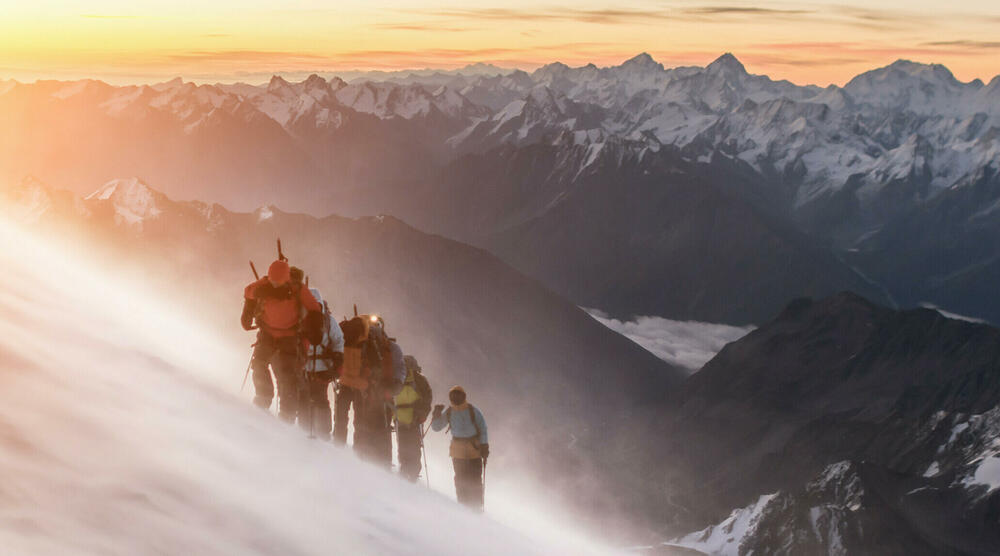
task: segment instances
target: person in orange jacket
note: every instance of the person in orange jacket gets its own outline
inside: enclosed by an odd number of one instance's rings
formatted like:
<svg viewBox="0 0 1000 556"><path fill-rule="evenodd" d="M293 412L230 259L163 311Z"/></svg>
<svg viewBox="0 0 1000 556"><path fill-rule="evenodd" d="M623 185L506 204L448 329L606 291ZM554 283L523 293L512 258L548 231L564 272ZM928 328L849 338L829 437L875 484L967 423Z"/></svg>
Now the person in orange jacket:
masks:
<svg viewBox="0 0 1000 556"><path fill-rule="evenodd" d="M269 369L273 370L277 385L279 400L279 417L290 423L294 422L297 414L299 381L297 376L302 337L318 345L322 339L322 308L308 289L291 281L289 264L284 260L278 260L271 264L266 277L252 283L245 288L241 323L244 329L252 330L255 322L259 329L251 362L255 393L254 404L263 409L269 409L274 396L274 386Z"/></svg>

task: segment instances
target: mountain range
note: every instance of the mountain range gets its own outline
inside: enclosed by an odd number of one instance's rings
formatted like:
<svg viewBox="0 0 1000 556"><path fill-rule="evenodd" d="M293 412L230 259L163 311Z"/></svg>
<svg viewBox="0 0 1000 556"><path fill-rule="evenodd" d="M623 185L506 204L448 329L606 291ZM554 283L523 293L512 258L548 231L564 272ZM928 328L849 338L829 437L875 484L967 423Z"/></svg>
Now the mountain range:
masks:
<svg viewBox="0 0 1000 556"><path fill-rule="evenodd" d="M902 61L859 75L842 87L802 86L749 73L733 55L724 55L706 67L666 68L644 53L617 66L572 68L555 62L532 72L479 69L449 73L417 73L344 80L314 75L296 84L275 76L265 85L232 84L198 85L178 79L148 86L115 87L96 81L0 84L0 114L8 124L0 135L0 177L14 184L29 174L78 193L120 175L140 175L173 197L219 202L235 210L252 210L269 203L318 215L393 214L420 228L482 246L574 302L620 317L643 314L741 324L763 322L795 295L822 296L847 289L888 304L910 307L924 303L1000 322L1000 298L991 291L1000 273L994 213L1000 202L998 180L1000 80L960 82L943 66ZM646 212L629 219L637 206Z"/></svg>

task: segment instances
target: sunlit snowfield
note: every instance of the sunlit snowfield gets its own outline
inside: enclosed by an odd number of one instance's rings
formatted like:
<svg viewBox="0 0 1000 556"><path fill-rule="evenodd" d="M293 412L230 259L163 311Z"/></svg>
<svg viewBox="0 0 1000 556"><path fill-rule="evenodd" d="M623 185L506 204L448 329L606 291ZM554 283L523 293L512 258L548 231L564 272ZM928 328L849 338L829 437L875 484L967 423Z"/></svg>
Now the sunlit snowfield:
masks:
<svg viewBox="0 0 1000 556"><path fill-rule="evenodd" d="M237 392L249 350L217 341L211 332L185 320L137 285L121 283L111 271L89 268L84 251L49 246L0 219L0 382L0 545L4 554L406 554L571 554L608 552L563 524L552 509L536 504L543 494L525 499L534 487L503 476L487 490L488 517L468 513L451 501L451 472L443 436L434 437L431 484L449 496L409 484L356 460L350 452L313 440L254 408Z"/></svg>

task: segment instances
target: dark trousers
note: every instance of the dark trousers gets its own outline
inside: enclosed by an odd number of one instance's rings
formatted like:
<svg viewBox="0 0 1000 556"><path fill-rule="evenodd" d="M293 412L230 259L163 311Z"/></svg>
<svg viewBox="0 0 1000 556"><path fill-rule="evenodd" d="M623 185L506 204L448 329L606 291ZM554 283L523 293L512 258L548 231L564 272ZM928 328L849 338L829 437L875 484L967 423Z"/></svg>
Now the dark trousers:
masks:
<svg viewBox="0 0 1000 556"><path fill-rule="evenodd" d="M483 511L484 505L483 459L463 459L453 458L453 463L455 474L454 480L456 489L456 494L458 502L471 508Z"/></svg>
<svg viewBox="0 0 1000 556"><path fill-rule="evenodd" d="M346 444L350 412L353 406L355 417L355 430L354 441L357 445L358 437L358 423L363 403L363 393L356 389L341 385L335 399L335 410L333 436L334 442L340 445Z"/></svg>
<svg viewBox="0 0 1000 556"><path fill-rule="evenodd" d="M334 442L342 445L346 443L349 413L353 408L354 416L354 448L360 456L370 461L391 467L391 431L388 425L389 413L382 400L377 394L370 392L363 392L353 388L342 386L335 398L334 433Z"/></svg>
<svg viewBox="0 0 1000 556"><path fill-rule="evenodd" d="M380 396L370 393L362 405L361 419L356 419L355 449L364 459L387 468L391 467L392 461L392 443L390 422L391 413Z"/></svg>
<svg viewBox="0 0 1000 556"><path fill-rule="evenodd" d="M416 482L419 478L421 470L421 443L422 439L419 424L406 425L398 424L396 433L398 450L398 456L400 467L400 474L404 477L412 482Z"/></svg>
<svg viewBox="0 0 1000 556"><path fill-rule="evenodd" d="M255 345L251 363L253 381L255 388L254 404L264 409L269 409L275 393L271 373L272 369L277 382L277 391L279 399L279 417L288 422L295 422L298 404L298 341L296 337L274 338L261 331Z"/></svg>
<svg viewBox="0 0 1000 556"><path fill-rule="evenodd" d="M300 427L322 439L329 441L332 427L332 415L328 393L330 384L334 378L334 371L305 372L305 386L300 393L299 420Z"/></svg>

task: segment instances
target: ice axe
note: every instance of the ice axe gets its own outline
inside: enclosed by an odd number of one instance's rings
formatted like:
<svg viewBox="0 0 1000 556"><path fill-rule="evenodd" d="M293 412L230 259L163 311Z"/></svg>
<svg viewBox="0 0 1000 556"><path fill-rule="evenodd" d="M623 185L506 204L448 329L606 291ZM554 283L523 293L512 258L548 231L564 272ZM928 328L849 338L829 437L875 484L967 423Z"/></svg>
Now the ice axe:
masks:
<svg viewBox="0 0 1000 556"><path fill-rule="evenodd" d="M259 275L257 270L252 260L249 263L253 274L256 280L260 280Z"/></svg>
<svg viewBox="0 0 1000 556"><path fill-rule="evenodd" d="M278 258L279 260L287 262L288 260L283 253L282 246L280 238L277 239L277 244Z"/></svg>

